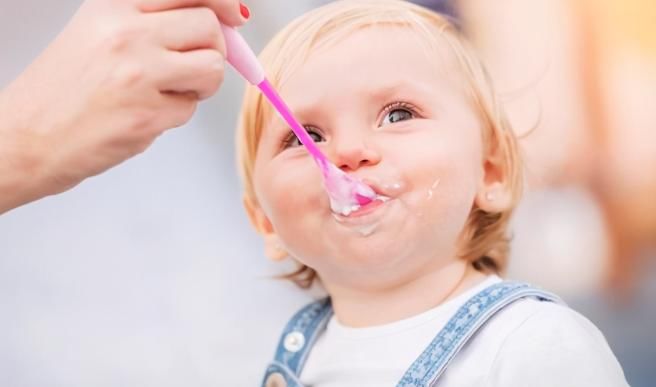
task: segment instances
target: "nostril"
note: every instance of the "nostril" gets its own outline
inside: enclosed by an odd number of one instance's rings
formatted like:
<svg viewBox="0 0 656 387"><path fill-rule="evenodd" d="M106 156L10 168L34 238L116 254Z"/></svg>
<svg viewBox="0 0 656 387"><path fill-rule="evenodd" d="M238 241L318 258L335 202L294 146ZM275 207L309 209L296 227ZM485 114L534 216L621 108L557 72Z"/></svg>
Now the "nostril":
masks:
<svg viewBox="0 0 656 387"><path fill-rule="evenodd" d="M344 171L347 172L354 171L358 169L360 167L375 164L368 159L364 159L359 161L351 163L344 163L340 164L339 168Z"/></svg>

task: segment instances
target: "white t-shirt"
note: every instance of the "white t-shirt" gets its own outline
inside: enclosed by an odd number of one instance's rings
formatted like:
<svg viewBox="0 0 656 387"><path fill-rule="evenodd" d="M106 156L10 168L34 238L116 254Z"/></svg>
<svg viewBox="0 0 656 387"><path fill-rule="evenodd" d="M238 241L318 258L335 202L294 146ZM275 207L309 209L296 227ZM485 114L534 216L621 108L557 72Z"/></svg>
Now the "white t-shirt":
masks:
<svg viewBox="0 0 656 387"><path fill-rule="evenodd" d="M438 387L541 387L611 387L628 386L620 366L600 331L586 318L567 307L550 302L541 302L534 299L522 299L506 307L489 320L456 356L441 377ZM405 372L448 321L467 300L484 288L502 280L497 276L491 276L480 284L435 308L413 317L385 325L363 328L352 328L341 325L333 315L311 351L301 375L301 381L307 387L395 387Z"/></svg>

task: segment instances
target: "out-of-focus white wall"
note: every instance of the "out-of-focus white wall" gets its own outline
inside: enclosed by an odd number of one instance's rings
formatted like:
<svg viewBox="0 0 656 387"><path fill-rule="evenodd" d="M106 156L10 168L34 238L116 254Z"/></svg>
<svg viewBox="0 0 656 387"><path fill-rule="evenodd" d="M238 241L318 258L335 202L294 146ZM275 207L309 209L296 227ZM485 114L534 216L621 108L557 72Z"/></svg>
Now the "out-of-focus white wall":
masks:
<svg viewBox="0 0 656 387"><path fill-rule="evenodd" d="M240 386L257 385L273 352L281 329L292 312L311 298L292 286L266 278L278 270L263 257L260 240L250 228L241 206L240 191L234 160L234 128L244 83L228 68L225 84L217 96L203 103L187 126L166 133L145 153L65 193L36 202L0 216L0 387L65 386ZM54 2L27 0L19 2L2 1L0 5L0 85L6 85L45 48L72 15L82 1L62 0ZM252 19L242 31L258 52L277 29L311 6L310 1L299 0L280 2L250 0Z"/></svg>

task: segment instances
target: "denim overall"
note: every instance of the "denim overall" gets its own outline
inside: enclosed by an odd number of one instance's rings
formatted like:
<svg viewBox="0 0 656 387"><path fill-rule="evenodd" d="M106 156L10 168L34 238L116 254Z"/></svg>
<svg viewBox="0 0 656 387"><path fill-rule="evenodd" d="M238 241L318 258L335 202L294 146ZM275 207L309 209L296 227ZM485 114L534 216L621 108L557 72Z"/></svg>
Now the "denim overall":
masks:
<svg viewBox="0 0 656 387"><path fill-rule="evenodd" d="M531 297L539 300L562 303L557 296L523 283L505 281L487 287L471 298L461 307L409 368L398 383L396 387L434 387L450 362L459 351L492 316L506 306L520 299ZM308 305L295 314L284 330L277 348L274 361L270 363L266 371L262 387L304 387L298 378L310 351L318 336L325 328L333 312L330 299L326 298Z"/></svg>

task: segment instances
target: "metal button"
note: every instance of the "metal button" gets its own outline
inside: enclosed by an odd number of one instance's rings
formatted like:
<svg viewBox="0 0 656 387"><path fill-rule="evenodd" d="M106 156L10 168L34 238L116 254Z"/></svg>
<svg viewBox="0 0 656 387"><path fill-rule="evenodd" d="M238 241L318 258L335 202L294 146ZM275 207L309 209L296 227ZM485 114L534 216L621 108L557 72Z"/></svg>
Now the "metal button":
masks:
<svg viewBox="0 0 656 387"><path fill-rule="evenodd" d="M287 383L284 377L281 373L273 373L268 376L265 382L265 387L287 387Z"/></svg>
<svg viewBox="0 0 656 387"><path fill-rule="evenodd" d="M301 332L295 331L286 335L284 342L285 349L291 352L297 352L302 349L305 343L305 337Z"/></svg>

